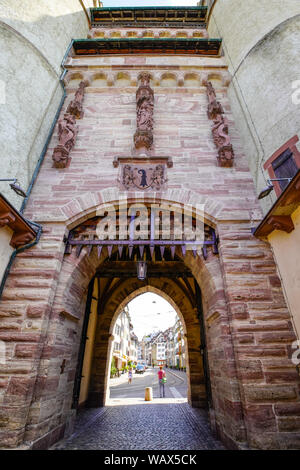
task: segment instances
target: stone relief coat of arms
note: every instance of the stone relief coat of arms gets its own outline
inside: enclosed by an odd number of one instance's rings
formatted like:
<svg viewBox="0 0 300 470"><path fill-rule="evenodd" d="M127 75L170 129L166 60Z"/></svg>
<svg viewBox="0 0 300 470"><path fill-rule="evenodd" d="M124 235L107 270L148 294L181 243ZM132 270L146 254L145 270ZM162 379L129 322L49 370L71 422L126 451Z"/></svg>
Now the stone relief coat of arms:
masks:
<svg viewBox="0 0 300 470"><path fill-rule="evenodd" d="M148 190L150 189L159 191L163 188L166 182L165 173L165 167L162 163L154 166L134 166L127 164L122 167L121 183L124 188L128 190Z"/></svg>

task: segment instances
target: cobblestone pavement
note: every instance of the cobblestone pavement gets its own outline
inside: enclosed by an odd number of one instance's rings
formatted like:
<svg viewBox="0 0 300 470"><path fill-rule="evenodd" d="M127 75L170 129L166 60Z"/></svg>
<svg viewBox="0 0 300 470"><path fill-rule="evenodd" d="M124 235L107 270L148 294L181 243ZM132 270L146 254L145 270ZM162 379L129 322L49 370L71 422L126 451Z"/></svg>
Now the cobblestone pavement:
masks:
<svg viewBox="0 0 300 470"><path fill-rule="evenodd" d="M103 408L82 410L79 414L75 431L71 437L56 444L52 449L63 450L202 450L207 449L211 450L224 449L221 443L212 436L208 422L207 413L203 410L192 409L189 405L173 398L173 399L158 400L154 402L141 402L133 399L121 400L122 404L115 404Z"/></svg>

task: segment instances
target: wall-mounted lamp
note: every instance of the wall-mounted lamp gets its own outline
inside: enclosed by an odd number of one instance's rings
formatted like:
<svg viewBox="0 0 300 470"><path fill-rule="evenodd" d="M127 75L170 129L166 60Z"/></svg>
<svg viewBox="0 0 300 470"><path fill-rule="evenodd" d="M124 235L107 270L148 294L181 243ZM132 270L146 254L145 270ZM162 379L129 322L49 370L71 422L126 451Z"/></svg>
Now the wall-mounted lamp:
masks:
<svg viewBox="0 0 300 470"><path fill-rule="evenodd" d="M25 198L27 194L26 193L20 186L17 179L15 178L13 179L0 179L0 181L12 181L12 183L10 185L11 189L13 189L15 193L19 195L20 196Z"/></svg>
<svg viewBox="0 0 300 470"><path fill-rule="evenodd" d="M271 183L274 181L288 181L288 183L293 179L291 178L280 178L276 179L271 179L267 180L268 186L261 191L258 197L258 199L262 199L266 197L273 191L274 187L275 186Z"/></svg>
<svg viewBox="0 0 300 470"><path fill-rule="evenodd" d="M140 280L145 280L147 275L147 263L144 261L138 261L137 264L137 278Z"/></svg>

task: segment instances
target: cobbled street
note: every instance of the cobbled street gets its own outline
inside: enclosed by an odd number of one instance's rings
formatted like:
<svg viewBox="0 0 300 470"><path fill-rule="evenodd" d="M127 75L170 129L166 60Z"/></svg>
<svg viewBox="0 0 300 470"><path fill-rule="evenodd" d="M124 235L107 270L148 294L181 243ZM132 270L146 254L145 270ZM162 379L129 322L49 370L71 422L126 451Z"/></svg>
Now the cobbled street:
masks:
<svg viewBox="0 0 300 470"><path fill-rule="evenodd" d="M178 372L174 374L167 372L169 386L166 389L166 398L159 398L156 382L156 371L150 371L143 377L134 377L133 385L127 385L127 377L121 377L111 384L111 398L106 407L94 409L84 409L79 412L73 434L67 439L61 441L51 448L55 450L202 450L207 449L211 450L224 449L221 443L213 437L208 421L208 416L206 411L190 407L186 398L182 395L186 390L185 374ZM145 384L153 383L153 401L145 402L142 396ZM135 382L136 393L134 389Z"/></svg>

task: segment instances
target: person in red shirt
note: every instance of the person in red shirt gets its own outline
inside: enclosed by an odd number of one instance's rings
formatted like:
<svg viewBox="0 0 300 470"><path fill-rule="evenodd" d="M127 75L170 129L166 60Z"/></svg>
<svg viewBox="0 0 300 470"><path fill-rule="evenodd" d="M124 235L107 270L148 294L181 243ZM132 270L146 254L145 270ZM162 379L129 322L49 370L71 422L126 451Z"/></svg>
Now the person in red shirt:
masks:
<svg viewBox="0 0 300 470"><path fill-rule="evenodd" d="M128 371L128 384L131 384L132 382L133 372L131 366Z"/></svg>
<svg viewBox="0 0 300 470"><path fill-rule="evenodd" d="M158 376L159 384L160 394L160 398L165 397L165 389L166 375L165 371L164 371L162 366L159 366Z"/></svg>

